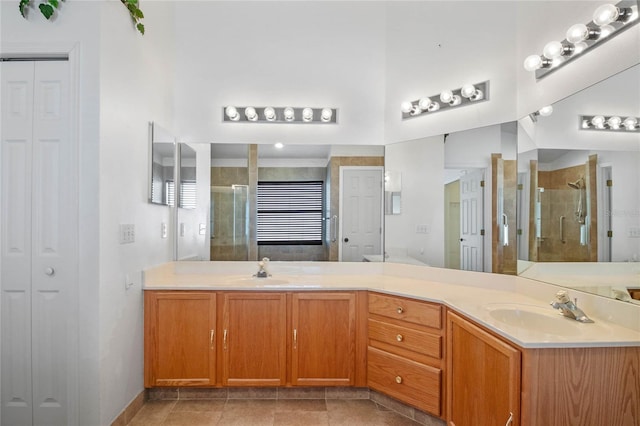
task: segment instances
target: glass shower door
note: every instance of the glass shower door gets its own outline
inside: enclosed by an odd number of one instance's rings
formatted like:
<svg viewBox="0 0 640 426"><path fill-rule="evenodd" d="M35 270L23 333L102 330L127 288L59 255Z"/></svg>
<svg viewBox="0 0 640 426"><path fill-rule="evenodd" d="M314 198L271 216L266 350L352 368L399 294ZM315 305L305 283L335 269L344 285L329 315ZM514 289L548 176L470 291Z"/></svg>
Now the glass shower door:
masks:
<svg viewBox="0 0 640 426"><path fill-rule="evenodd" d="M247 185L233 185L229 186L211 186L211 209L210 213L211 223L211 250L210 260L229 261L248 260L249 242L249 201Z"/></svg>

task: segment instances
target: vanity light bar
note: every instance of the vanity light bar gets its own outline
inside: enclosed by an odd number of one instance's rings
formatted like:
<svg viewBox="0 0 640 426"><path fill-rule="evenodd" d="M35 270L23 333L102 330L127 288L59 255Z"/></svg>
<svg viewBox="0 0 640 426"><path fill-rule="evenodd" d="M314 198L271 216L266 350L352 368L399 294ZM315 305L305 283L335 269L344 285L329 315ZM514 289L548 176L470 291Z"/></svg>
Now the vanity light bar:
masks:
<svg viewBox="0 0 640 426"><path fill-rule="evenodd" d="M336 124L338 120L338 108L284 107L268 107L236 106L230 105L223 108L223 122L265 123L297 123Z"/></svg>
<svg viewBox="0 0 640 426"><path fill-rule="evenodd" d="M540 79L604 42L610 39L639 22L638 15L638 0L624 0L614 4L604 4L594 10L593 20L585 24L575 24L566 31L566 38L561 41L552 41L546 44L541 55L530 55L524 61L524 68L528 71L535 71L535 79Z"/></svg>
<svg viewBox="0 0 640 426"><path fill-rule="evenodd" d="M581 115L579 118L579 128L582 130L606 131L619 132L621 133L632 132L640 133L640 117L635 117L631 116L627 117L614 116L592 115Z"/></svg>
<svg viewBox="0 0 640 426"><path fill-rule="evenodd" d="M423 115L429 115L436 112L449 110L489 100L489 80L484 82L473 84L466 84L460 88L453 90L444 90L439 94L410 101L406 101L401 104L401 113L402 120L408 119Z"/></svg>

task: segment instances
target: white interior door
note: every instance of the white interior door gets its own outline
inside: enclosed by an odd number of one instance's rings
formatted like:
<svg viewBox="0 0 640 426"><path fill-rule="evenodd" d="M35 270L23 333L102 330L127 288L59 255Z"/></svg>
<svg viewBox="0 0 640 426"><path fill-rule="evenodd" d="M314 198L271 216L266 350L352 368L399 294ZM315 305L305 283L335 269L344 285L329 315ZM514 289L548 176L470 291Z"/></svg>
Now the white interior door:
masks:
<svg viewBox="0 0 640 426"><path fill-rule="evenodd" d="M461 208L460 235L460 248L461 270L482 271L484 267L483 256L483 216L484 206L482 181L485 172L481 169L470 171L460 178L460 204Z"/></svg>
<svg viewBox="0 0 640 426"><path fill-rule="evenodd" d="M340 172L341 191L340 204L340 237L341 241L339 255L340 261L363 261L363 256L368 254L377 255L382 255L382 211L383 171L381 167L372 168L362 167L341 167Z"/></svg>
<svg viewBox="0 0 640 426"><path fill-rule="evenodd" d="M2 180L1 187L2 259L1 286L2 294L1 377L2 425L65 425L74 423L69 417L69 395L71 370L75 364L73 357L76 345L77 311L74 301L77 296L77 166L76 151L70 128L70 106L69 67L67 61L48 61L28 62L1 62L2 96L2 131L1 136Z"/></svg>

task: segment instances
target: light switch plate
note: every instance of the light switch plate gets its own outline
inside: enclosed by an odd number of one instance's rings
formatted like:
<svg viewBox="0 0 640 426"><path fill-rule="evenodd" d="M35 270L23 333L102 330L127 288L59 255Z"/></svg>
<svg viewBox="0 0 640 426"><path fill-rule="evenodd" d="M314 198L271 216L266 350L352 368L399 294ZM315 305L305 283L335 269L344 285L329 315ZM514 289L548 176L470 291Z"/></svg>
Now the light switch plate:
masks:
<svg viewBox="0 0 640 426"><path fill-rule="evenodd" d="M167 223L163 222L161 224L161 238L167 238Z"/></svg>
<svg viewBox="0 0 640 426"><path fill-rule="evenodd" d="M119 238L120 244L129 244L135 242L135 224L119 224Z"/></svg>

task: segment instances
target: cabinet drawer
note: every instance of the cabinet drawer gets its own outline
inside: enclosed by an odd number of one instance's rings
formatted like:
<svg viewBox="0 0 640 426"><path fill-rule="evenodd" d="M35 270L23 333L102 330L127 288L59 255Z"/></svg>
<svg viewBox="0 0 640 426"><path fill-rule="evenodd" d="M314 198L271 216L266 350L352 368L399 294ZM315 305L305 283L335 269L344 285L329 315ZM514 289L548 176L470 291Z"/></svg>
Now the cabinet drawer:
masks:
<svg viewBox="0 0 640 426"><path fill-rule="evenodd" d="M369 313L383 316L412 323L439 329L442 329L442 309L440 305L424 302L412 300L400 297L391 296L374 293L369 293Z"/></svg>
<svg viewBox="0 0 640 426"><path fill-rule="evenodd" d="M377 390L415 407L433 414L437 416L441 416L441 370L412 361L369 347L368 352L368 383L370 388Z"/></svg>
<svg viewBox="0 0 640 426"><path fill-rule="evenodd" d="M414 329L404 327L372 319L368 319L368 327L369 345L405 357L421 362L425 362L421 359L420 355L425 355L437 359L441 359L442 355L442 336Z"/></svg>

